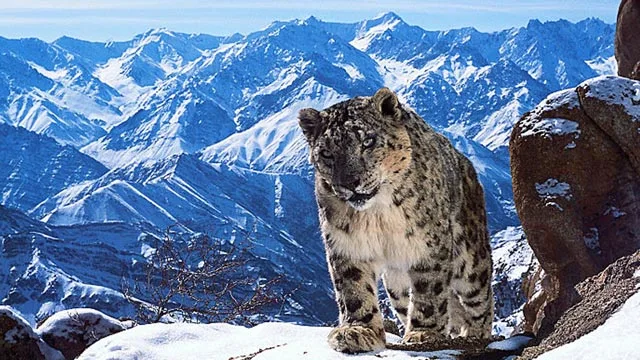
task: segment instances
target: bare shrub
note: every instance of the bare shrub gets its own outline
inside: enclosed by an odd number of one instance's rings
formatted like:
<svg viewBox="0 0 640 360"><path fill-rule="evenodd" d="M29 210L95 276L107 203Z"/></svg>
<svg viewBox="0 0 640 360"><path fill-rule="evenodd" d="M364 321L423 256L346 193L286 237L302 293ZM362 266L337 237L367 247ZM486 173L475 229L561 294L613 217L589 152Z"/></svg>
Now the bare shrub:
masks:
<svg viewBox="0 0 640 360"><path fill-rule="evenodd" d="M228 322L249 325L254 324L261 310L284 303L286 296L276 291L274 285L282 280L279 275L269 279L251 276L249 270L252 266L253 257L246 248L239 248L228 242L201 234L185 236L168 230L163 238L154 237L150 244L151 250L139 274L123 280L122 291L128 301L137 307L137 320L141 323L148 323L182 321L187 322Z"/></svg>

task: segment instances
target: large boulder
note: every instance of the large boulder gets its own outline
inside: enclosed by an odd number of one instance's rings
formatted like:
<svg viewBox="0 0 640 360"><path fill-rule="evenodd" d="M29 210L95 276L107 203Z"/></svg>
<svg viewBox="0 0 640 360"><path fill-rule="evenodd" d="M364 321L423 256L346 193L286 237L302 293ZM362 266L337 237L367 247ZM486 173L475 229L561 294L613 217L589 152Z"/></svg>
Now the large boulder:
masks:
<svg viewBox="0 0 640 360"><path fill-rule="evenodd" d="M563 312L580 299L573 286L586 278L597 273L622 256L631 254L640 248L640 137L640 82L616 76L604 76L586 81L575 89L564 90L551 95L532 111L524 115L514 127L510 141L511 164L515 205L527 238L544 272L538 274L537 282L543 288L536 292L535 304L531 301L525 309L525 329L544 335L552 330L554 324Z"/></svg>
<svg viewBox="0 0 640 360"><path fill-rule="evenodd" d="M32 328L29 323L10 307L6 306L0 306L0 359L15 359L44 360L63 360L64 358L61 353L49 347L38 335Z"/></svg>
<svg viewBox="0 0 640 360"><path fill-rule="evenodd" d="M113 318L93 309L83 308L71 309L58 312L51 316L38 327L37 331L43 340L52 347L62 352L66 359L75 359L87 348L92 344L105 337L119 332L125 330L126 326L118 320Z"/></svg>
<svg viewBox="0 0 640 360"><path fill-rule="evenodd" d="M640 35L640 5L640 0L622 0L619 8L616 25L615 48L615 55L618 66L618 75L626 77L640 80Z"/></svg>

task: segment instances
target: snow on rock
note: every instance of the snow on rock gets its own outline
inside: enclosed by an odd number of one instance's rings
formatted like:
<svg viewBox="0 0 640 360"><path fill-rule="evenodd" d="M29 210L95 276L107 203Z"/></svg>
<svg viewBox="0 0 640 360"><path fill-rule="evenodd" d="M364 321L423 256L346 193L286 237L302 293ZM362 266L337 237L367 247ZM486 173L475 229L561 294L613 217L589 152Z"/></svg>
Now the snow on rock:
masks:
<svg viewBox="0 0 640 360"><path fill-rule="evenodd" d="M64 360L63 355L58 351L48 346L31 327L27 321L16 311L8 306L0 306L0 358L5 359L55 360Z"/></svg>
<svg viewBox="0 0 640 360"><path fill-rule="evenodd" d="M640 359L640 354L638 351L638 339L640 339L640 297L640 292L627 299L623 306L600 326L593 331L581 337L575 341L550 351L537 358L540 360L559 360L570 359L574 360L589 359L593 359L596 354L597 359L602 360L633 359Z"/></svg>
<svg viewBox="0 0 640 360"><path fill-rule="evenodd" d="M572 196L571 193L571 188L569 184L564 182L560 182L556 179L550 178L543 183L535 183L536 190L540 197L545 200L553 199L558 197L562 197L566 199L566 200L570 200Z"/></svg>
<svg viewBox="0 0 640 360"><path fill-rule="evenodd" d="M78 308L61 311L56 313L49 318L37 328L37 332L45 342L54 348L60 350L66 358L71 359L75 358L81 354L88 346L105 337L120 332L127 328L118 320L93 309L83 308Z"/></svg>
<svg viewBox="0 0 640 360"><path fill-rule="evenodd" d="M533 114L541 114L558 108L562 106L568 109L574 109L579 107L580 105L579 99L575 89L571 88L552 93L533 110Z"/></svg>
<svg viewBox="0 0 640 360"><path fill-rule="evenodd" d="M242 327L225 324L181 324L156 324L140 326L98 341L83 353L77 360L105 360L110 359L129 360L140 359L153 360L196 359L208 360L219 359L249 359L256 355L256 359L269 360L302 359L301 358L330 360L351 359L355 356L337 352L330 348L326 340L331 327L309 327L283 323L265 323L249 329ZM378 352L359 355L357 359L415 359L419 357L445 359L454 359L459 352L455 350L446 350L430 352L411 352L392 350L383 350ZM387 334L387 342L397 342L401 339L394 335Z"/></svg>
<svg viewBox="0 0 640 360"><path fill-rule="evenodd" d="M614 76L604 76L586 81L577 87L583 109L605 134L622 149L636 171L640 171L640 152L637 146L640 141L640 81Z"/></svg>
<svg viewBox="0 0 640 360"><path fill-rule="evenodd" d="M521 133L521 137L533 136L537 136L537 135L549 138L553 136L559 136L573 134L575 139L579 138L580 130L577 122L565 119L555 118L544 118L528 127L524 122L522 125L526 130Z"/></svg>
<svg viewBox="0 0 640 360"><path fill-rule="evenodd" d="M621 77L609 75L607 76L602 76L592 79L587 80L579 86L587 89L585 97L595 98L610 104L622 106L627 113L631 116L634 122L640 122L640 81L636 81Z"/></svg>
<svg viewBox="0 0 640 360"><path fill-rule="evenodd" d="M535 183L535 187L539 198L545 203L545 206L555 207L558 211L565 211L556 200L561 198L565 200L570 201L573 197L571 193L571 187L568 183L560 182L556 179L550 178L542 183Z"/></svg>
<svg viewBox="0 0 640 360"><path fill-rule="evenodd" d="M627 213L614 206L610 206L603 214L604 215L610 215L615 219L619 218L626 215Z"/></svg>

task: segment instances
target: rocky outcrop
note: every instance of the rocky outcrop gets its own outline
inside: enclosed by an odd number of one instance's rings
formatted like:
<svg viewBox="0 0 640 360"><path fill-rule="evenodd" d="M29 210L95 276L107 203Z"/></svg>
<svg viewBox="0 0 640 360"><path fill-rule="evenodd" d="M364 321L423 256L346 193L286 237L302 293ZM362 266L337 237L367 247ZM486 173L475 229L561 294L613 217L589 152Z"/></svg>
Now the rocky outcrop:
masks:
<svg viewBox="0 0 640 360"><path fill-rule="evenodd" d="M550 292L544 290L551 288L552 284L547 283L552 280L544 271L537 261L530 266L528 272L522 282L522 291L525 297L525 302L523 308L523 314L525 319L532 319L532 321L519 323L518 331L526 333L534 333L534 329L539 329L541 324L535 320L541 321L545 314L539 312L544 311L544 305L551 300L546 297Z"/></svg>
<svg viewBox="0 0 640 360"><path fill-rule="evenodd" d="M80 355L88 346L105 337L127 329L120 321L93 309L71 309L58 312L50 317L37 328L37 331L41 337L47 344L61 352L66 359L74 359Z"/></svg>
<svg viewBox="0 0 640 360"><path fill-rule="evenodd" d="M63 360L64 358L61 353L49 347L36 333L31 327L27 321L11 308L6 306L0 306L0 359L19 359L42 360Z"/></svg>
<svg viewBox="0 0 640 360"><path fill-rule="evenodd" d="M599 272L622 256L631 254L640 247L640 139L640 82L613 76L607 76L588 80L574 89L565 90L551 95L534 110L524 115L514 127L510 141L511 163L515 204L528 240L546 275L539 274L538 282L541 286L534 303L531 299L525 308L525 330L531 330L542 336L549 333L562 313L581 298L573 287L580 281Z"/></svg>
<svg viewBox="0 0 640 360"><path fill-rule="evenodd" d="M40 325L36 330L12 308L7 306L0 306L0 359L31 360L70 360L75 359L87 348L92 344L105 337L127 329L135 325L129 321L122 322L95 310L82 308L66 310L55 313Z"/></svg>
<svg viewBox="0 0 640 360"><path fill-rule="evenodd" d="M578 303L565 312L555 325L554 329L549 335L542 339L539 345L525 350L521 359L532 359L547 351L574 341L599 327L633 295L637 293L640 280L638 273L640 266L640 250L630 256L622 257L597 275L586 279L575 287L580 299ZM626 334L618 334L622 337Z"/></svg>
<svg viewBox="0 0 640 360"><path fill-rule="evenodd" d="M622 0L618 12L616 27L615 46L615 55L618 66L618 75L626 77L640 80L640 37L637 35L640 34L640 0Z"/></svg>

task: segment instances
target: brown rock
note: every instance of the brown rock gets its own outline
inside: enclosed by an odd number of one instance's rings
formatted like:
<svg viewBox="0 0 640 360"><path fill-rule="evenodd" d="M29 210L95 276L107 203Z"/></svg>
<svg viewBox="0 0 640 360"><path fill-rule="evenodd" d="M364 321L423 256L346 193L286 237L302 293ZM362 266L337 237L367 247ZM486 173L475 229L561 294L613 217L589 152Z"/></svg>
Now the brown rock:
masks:
<svg viewBox="0 0 640 360"><path fill-rule="evenodd" d="M640 80L640 73L636 70L634 74L634 68L638 66L640 62L640 0L622 0L618 12L616 28L615 45L615 55L618 65L618 75Z"/></svg>
<svg viewBox="0 0 640 360"><path fill-rule="evenodd" d="M544 271L536 261L530 269L522 283L522 290L527 300L523 307L523 311L525 318L537 320L541 321L544 316L544 307L549 299L548 289L553 287L549 284L545 284L551 279ZM540 323L533 322L523 322L515 331L526 333L533 333L540 328Z"/></svg>
<svg viewBox="0 0 640 360"><path fill-rule="evenodd" d="M554 330L540 342L538 346L526 349L520 359L533 359L543 353L565 344L569 343L594 330L603 323L624 304L627 299L638 292L638 284L640 284L640 277L634 277L634 273L640 268L640 250L630 256L622 257L599 274L585 280L575 287L580 297L580 301L564 313L555 325Z"/></svg>
<svg viewBox="0 0 640 360"><path fill-rule="evenodd" d="M66 359L74 359L80 355L87 347L99 340L109 335L125 330L127 328L120 321L93 309L80 308L61 311L51 316L38 327L38 331L43 340L52 347L60 351Z"/></svg>
<svg viewBox="0 0 640 360"><path fill-rule="evenodd" d="M616 77L600 77L581 84L577 90L571 89L552 94L533 111L526 114L514 127L510 141L511 163L515 204L528 240L548 278L542 279L543 297L525 308L525 327L543 336L551 331L556 320L579 299L573 287L580 281L599 272L618 258L632 253L640 247L640 156L638 152L640 119L640 104L635 104L636 98L640 103L640 82Z"/></svg>
<svg viewBox="0 0 640 360"><path fill-rule="evenodd" d="M45 343L42 340L22 317L11 308L7 306L0 306L0 359L25 360L62 360L63 358L59 352L51 348Z"/></svg>
<svg viewBox="0 0 640 360"><path fill-rule="evenodd" d="M621 147L638 174L640 174L640 129L640 82L611 76L597 78L580 85L577 89L583 109L588 115L617 145Z"/></svg>

